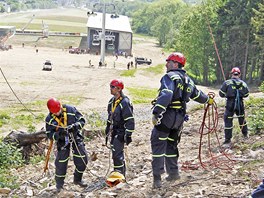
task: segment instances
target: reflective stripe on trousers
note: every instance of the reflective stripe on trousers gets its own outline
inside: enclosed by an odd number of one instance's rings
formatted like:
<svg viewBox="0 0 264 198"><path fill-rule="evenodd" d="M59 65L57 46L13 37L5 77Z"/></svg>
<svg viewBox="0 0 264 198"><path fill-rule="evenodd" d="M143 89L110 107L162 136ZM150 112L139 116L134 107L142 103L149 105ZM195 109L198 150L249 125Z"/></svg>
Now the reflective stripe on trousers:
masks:
<svg viewBox="0 0 264 198"><path fill-rule="evenodd" d="M240 113L236 110L237 111L230 111L227 109L226 108L224 115L225 133L225 139L231 139L232 137L233 123L234 113L238 119L240 129L242 129L242 133L245 134L249 133L248 132L247 124L244 115L244 109L241 110Z"/></svg>
<svg viewBox="0 0 264 198"><path fill-rule="evenodd" d="M113 149L112 150L112 157L114 165L114 170L117 170L120 171L124 176L126 172L126 169L124 157L124 142L121 142L115 135L113 138L112 145Z"/></svg>
<svg viewBox="0 0 264 198"><path fill-rule="evenodd" d="M164 162L166 165L166 170L168 174L176 173L178 170L178 162L177 164L179 154L178 151L177 144L174 137L177 132L176 130L173 130L169 133L163 132L158 130L154 127L152 131L151 138L152 160L152 165L153 175L159 175L163 173L164 171Z"/></svg>

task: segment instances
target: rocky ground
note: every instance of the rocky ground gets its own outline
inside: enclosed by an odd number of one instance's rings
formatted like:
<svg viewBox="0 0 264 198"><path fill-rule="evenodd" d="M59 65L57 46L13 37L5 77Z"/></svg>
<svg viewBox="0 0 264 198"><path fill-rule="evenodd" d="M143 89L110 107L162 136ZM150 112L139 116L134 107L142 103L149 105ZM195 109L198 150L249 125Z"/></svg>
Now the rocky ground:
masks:
<svg viewBox="0 0 264 198"><path fill-rule="evenodd" d="M122 183L112 188L104 186L103 178L108 175L112 168L111 156L108 149L103 146L104 137L98 133L91 141L85 143L90 157L94 151L97 155L98 159L94 161L90 160L83 179L90 184L86 190L72 184L74 165L70 160L64 192L56 194L54 179L54 154L51 158L48 173L43 176L44 161L34 165L30 164L20 168L10 170L10 174L18 176L17 182L21 185L18 189L1 191L0 197L127 197L136 198L153 197L204 198L208 197L213 198L223 197L236 198L246 198L257 185L262 176L264 166L263 159L264 149L252 150L251 145L263 142L263 134L255 135L246 140L242 139L242 134L236 129L231 148L225 148L225 153L220 145L223 141L223 107L218 108L219 120L217 130L218 137L215 133L203 136L201 141L199 131L203 116L203 109L196 107L192 101L188 112L190 119L185 125L179 146L180 154L179 162L181 179L174 182L166 182L163 175L163 187L157 190L152 189L151 153L150 148L150 134L152 129L151 118L151 105L135 105L136 132L133 136L133 141L126 149L127 169L127 183ZM37 55L33 47L14 46L13 50L1 52L1 68L19 98L26 103L47 99L52 96L64 98L63 102L67 103L67 96L79 97L81 101L77 108L82 112L89 112L96 110L105 119L106 104L111 96L109 92L109 83L111 79L119 77L120 70L126 70L127 59L121 56L116 62L116 68L112 67L110 63L114 63L116 57L107 57L108 68L88 68L88 59L96 63L100 57L92 55L71 55L64 51L56 49L40 48ZM153 65L164 63L165 57L152 41L139 39L134 48L134 54L153 59ZM140 87L159 88L159 78L164 74L152 76L146 76L140 69L135 77L122 77L127 87ZM20 104L12 94L4 79L1 77L1 102L0 107L4 108ZM42 71L42 63L47 59L53 60L54 68L52 72ZM202 164L206 169L202 167L199 161L199 147L202 151L201 156ZM47 109L43 106L38 112L47 114ZM199 87L206 92L210 90L218 91L210 88ZM125 88L125 93L130 94ZM41 128L44 124L37 126ZM221 102L219 98L215 100Z"/></svg>
<svg viewBox="0 0 264 198"><path fill-rule="evenodd" d="M43 162L33 165L29 165L15 170L11 170L11 174L17 175L21 184L19 188L12 191L9 196L19 195L19 197L125 197L152 197L203 198L207 197L214 198L222 197L237 198L246 198L250 193L255 188L262 176L261 174L264 167L263 160L264 151L262 149L254 151L248 148L244 149L245 145L250 145L257 142L263 142L264 135L252 136L246 140L242 139L242 134L236 133L231 148L221 148L216 137L217 133L220 144L223 142L222 123L222 119L219 119L218 131L209 135L202 136L201 153L202 165L199 160L199 148L201 135L199 133L199 129L203 115L203 109L189 112L190 120L185 125L179 146L180 154L179 162L181 179L174 182L166 182L164 178L166 174L163 175L163 185L161 189L152 189L152 179L151 162L150 143L149 139L152 126L150 122L146 120L137 122L136 132L133 136L133 142L126 149L127 169L127 183L121 183L115 187L111 188L104 185L103 179L112 169L109 150L103 146L104 138L100 135L96 135L92 141L86 142L86 147L91 157L92 152L97 154L98 159L94 161L90 160L83 179L89 183L89 187L85 189L80 188L72 184L74 164L70 161L65 188L60 194L56 194L54 182L54 167L53 163L54 157L50 160L49 172L45 175L42 175L43 169ZM140 107L140 110L147 112L148 107ZM220 108L219 117L224 113ZM209 151L209 138L211 142Z"/></svg>

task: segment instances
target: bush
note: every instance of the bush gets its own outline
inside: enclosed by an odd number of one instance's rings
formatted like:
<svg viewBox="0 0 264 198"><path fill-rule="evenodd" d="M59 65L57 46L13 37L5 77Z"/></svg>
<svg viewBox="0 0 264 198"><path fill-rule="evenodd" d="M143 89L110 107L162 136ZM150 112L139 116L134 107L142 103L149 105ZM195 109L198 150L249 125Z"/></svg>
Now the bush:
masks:
<svg viewBox="0 0 264 198"><path fill-rule="evenodd" d="M22 155L18 149L14 146L10 144L3 142L2 138L0 141L0 169L4 169L12 167L17 167L23 164Z"/></svg>
<svg viewBox="0 0 264 198"><path fill-rule="evenodd" d="M20 166L23 164L22 155L18 149L14 146L10 144L4 142L2 141L4 140L0 139L0 184L0 188L7 187L13 189L18 187L18 184L16 182L17 178L11 175L9 170L12 168L15 168Z"/></svg>

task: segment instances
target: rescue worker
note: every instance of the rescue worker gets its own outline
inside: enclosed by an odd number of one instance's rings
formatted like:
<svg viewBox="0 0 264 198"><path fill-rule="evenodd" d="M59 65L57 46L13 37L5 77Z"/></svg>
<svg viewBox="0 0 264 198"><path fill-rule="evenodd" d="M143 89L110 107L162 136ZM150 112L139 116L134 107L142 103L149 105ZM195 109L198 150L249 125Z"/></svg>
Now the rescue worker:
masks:
<svg viewBox="0 0 264 198"><path fill-rule="evenodd" d="M201 91L197 89L193 81L188 76L183 68L186 62L186 59L182 53L176 52L168 56L166 60L167 73L161 78L158 97L152 103L153 105L152 120L154 127L151 134L152 163L153 177L153 188L159 188L162 186L161 179L161 174L165 172L164 167L164 162L168 176L166 178L167 181L174 181L180 178L178 164L178 160L179 154L177 146L180 140L181 132L185 118L187 118L186 111L186 104L189 102L190 98L200 103L204 103L213 104L213 98L208 96Z"/></svg>
<svg viewBox="0 0 264 198"><path fill-rule="evenodd" d="M88 159L87 154L83 140L84 139L80 132L84 126L85 120L81 113L73 106L67 105L68 104L61 105L60 101L54 98L50 98L47 103L47 106L50 112L46 118L46 125L47 137L52 140L56 141L57 149L57 153L55 161L55 177L57 192L59 192L63 189L64 181L66 176L67 168L70 152L71 146L73 150L73 158L75 166L74 177L73 183L82 187L86 187L88 185L82 181L82 177L87 165Z"/></svg>
<svg viewBox="0 0 264 198"><path fill-rule="evenodd" d="M238 118L239 123L243 136L248 139L248 131L247 124L245 118L245 111L244 107L243 98L248 97L249 93L249 91L247 85L244 81L240 79L240 75L241 73L239 68L238 67L234 67L231 71L231 75L232 75L231 79L226 80L222 85L219 91L219 93L220 97L225 98L226 98L226 103L224 117L224 121L225 129L224 127L225 135L225 140L223 144L229 144L231 143L233 124L233 117L235 113Z"/></svg>
<svg viewBox="0 0 264 198"><path fill-rule="evenodd" d="M110 100L108 104L107 110L108 114L107 124L105 132L106 134L106 145L109 138L110 138L111 149L112 151L112 156L114 167L114 171L118 171L125 176L126 172L126 168L124 156L124 144L129 145L132 141L132 134L134 131L135 126L133 114L133 106L128 97L123 94L124 85L122 81L118 79L115 79L110 82L110 91L113 96Z"/></svg>
<svg viewBox="0 0 264 198"><path fill-rule="evenodd" d="M252 198L263 198L264 196L264 178L262 182L257 188L257 189L254 190L251 195Z"/></svg>

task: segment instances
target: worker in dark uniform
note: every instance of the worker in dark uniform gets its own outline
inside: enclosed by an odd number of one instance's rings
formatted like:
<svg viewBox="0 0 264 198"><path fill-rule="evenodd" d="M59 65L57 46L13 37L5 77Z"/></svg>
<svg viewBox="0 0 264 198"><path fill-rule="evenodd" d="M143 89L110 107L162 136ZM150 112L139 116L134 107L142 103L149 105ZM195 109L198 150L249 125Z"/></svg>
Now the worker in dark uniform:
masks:
<svg viewBox="0 0 264 198"><path fill-rule="evenodd" d="M254 190L251 195L252 198L263 198L264 196L264 178L262 182L257 188L257 189Z"/></svg>
<svg viewBox="0 0 264 198"><path fill-rule="evenodd" d="M244 81L240 79L240 70L238 67L234 67L231 71L231 75L232 75L231 79L225 81L222 85L219 92L220 97L222 97L226 98L226 103L224 116L225 130L225 139L224 144L229 144L231 143L233 124L233 117L235 113L238 118L239 123L243 136L248 139L248 129L247 124L245 118L245 111L244 107L243 98L248 97L249 93L249 91L247 85Z"/></svg>
<svg viewBox="0 0 264 198"><path fill-rule="evenodd" d="M186 60L183 54L177 52L171 54L166 60L167 73L162 78L158 97L153 102L153 115L152 120L154 127L152 131L151 138L152 160L153 180L153 188L160 188L162 184L161 181L161 174L165 172L164 167L165 162L167 175L166 180L169 181L174 181L180 178L178 166L178 160L179 154L177 146L180 140L181 131L183 127L183 123L186 116L186 105L190 98L200 103L206 103L211 104L214 102L213 98L208 96L201 91L197 89L193 81L188 76L183 68L186 62Z"/></svg>
<svg viewBox="0 0 264 198"><path fill-rule="evenodd" d="M57 153L55 161L55 166L56 168L55 173L55 177L57 192L59 192L63 189L64 181L66 176L67 168L70 152L71 146L73 150L73 158L75 166L74 177L74 184L78 185L82 187L86 187L88 185L83 182L82 177L87 165L88 159L87 154L83 140L84 139L80 132L80 131L84 126L85 120L81 113L74 107L69 105L62 105L56 98L52 98L47 101L47 106L50 112L46 118L46 129L48 138L56 141L57 147Z"/></svg>
<svg viewBox="0 0 264 198"><path fill-rule="evenodd" d="M135 127L134 119L133 114L133 108L132 104L127 96L125 96L122 90L124 89L124 85L122 81L117 79L113 79L110 84L110 91L113 96L110 100L107 107L108 115L106 130L105 129L106 135L106 145L109 137L111 146L113 163L114 163L114 171L117 171L121 173L125 176L126 172L126 168L124 156L124 144L129 145L132 141L131 137Z"/></svg>

